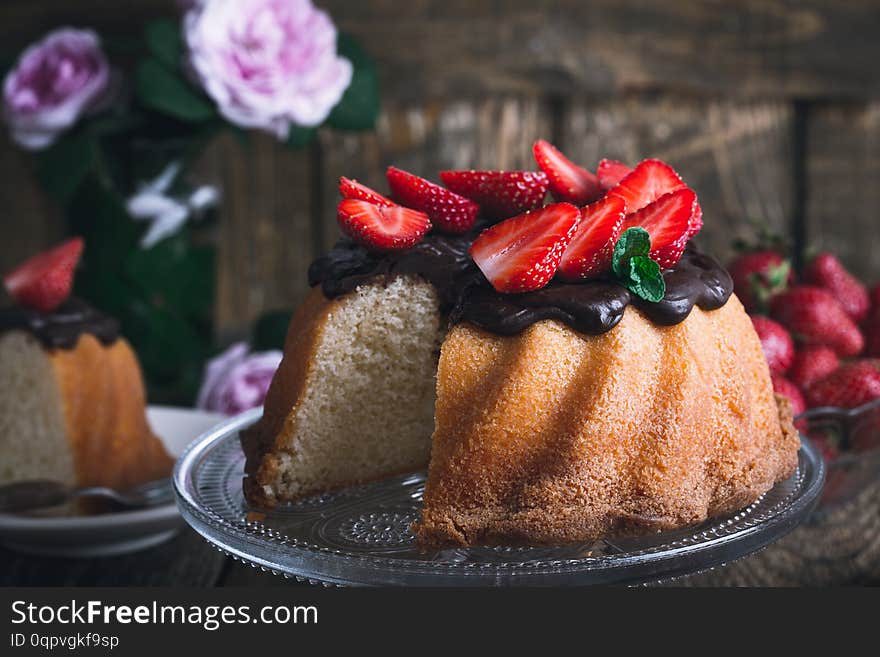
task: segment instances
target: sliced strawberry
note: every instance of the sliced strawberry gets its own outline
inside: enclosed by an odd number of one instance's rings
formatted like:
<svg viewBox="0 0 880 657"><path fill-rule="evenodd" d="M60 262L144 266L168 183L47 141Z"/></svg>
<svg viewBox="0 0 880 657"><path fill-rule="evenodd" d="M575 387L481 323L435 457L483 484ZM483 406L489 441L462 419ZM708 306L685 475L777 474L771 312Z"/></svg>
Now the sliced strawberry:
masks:
<svg viewBox="0 0 880 657"><path fill-rule="evenodd" d="M702 213L701 206L697 203L689 226L687 239L688 241L698 233L703 228Z"/></svg>
<svg viewBox="0 0 880 657"><path fill-rule="evenodd" d="M357 199L344 199L337 205L337 219L342 232L354 241L373 251L387 251L407 249L419 242L431 227L431 223L426 214L417 210L398 206L381 206Z"/></svg>
<svg viewBox="0 0 880 657"><path fill-rule="evenodd" d="M11 298L20 305L45 313L53 311L69 296L72 286L74 270L81 256L84 246L83 238L76 237L46 251L32 257L7 274L2 281Z"/></svg>
<svg viewBox="0 0 880 657"><path fill-rule="evenodd" d="M614 187L626 176L634 169L623 163L615 160L603 159L598 164L596 176L601 187L605 192Z"/></svg>
<svg viewBox="0 0 880 657"><path fill-rule="evenodd" d="M470 254L480 269L497 291L510 293L530 291L544 287L556 273L559 262L575 231L580 217L579 208L567 203L559 203L541 208L503 221L483 231L470 247Z"/></svg>
<svg viewBox="0 0 880 657"><path fill-rule="evenodd" d="M341 176L339 184L339 193L343 198L350 199L364 200L379 206L393 206L395 203L381 194L361 183L355 180Z"/></svg>
<svg viewBox="0 0 880 657"><path fill-rule="evenodd" d="M548 176L550 189L556 201L565 201L581 206L596 200L602 196L603 192L596 175L577 165L564 156L561 152L548 142L544 140L537 140L533 147L533 154L538 165Z"/></svg>
<svg viewBox="0 0 880 657"><path fill-rule="evenodd" d="M426 213L434 226L442 232L457 234L467 232L474 224L481 208L476 203L441 186L415 175L394 167L388 167L386 174L393 197L399 203Z"/></svg>
<svg viewBox="0 0 880 657"><path fill-rule="evenodd" d="M608 191L608 195L615 195L621 197L626 203L629 213L636 212L669 192L685 187L684 183L677 173L667 164L657 159L647 159L638 164L632 172L625 177L614 187Z"/></svg>
<svg viewBox="0 0 880 657"><path fill-rule="evenodd" d="M687 242L693 216L697 206L695 192L685 187L666 194L634 213L627 215L623 226L623 230L636 226L642 227L648 232L651 239L651 258L658 262L662 269L670 268L679 260Z"/></svg>
<svg viewBox="0 0 880 657"><path fill-rule="evenodd" d="M615 197L607 197L581 209L581 217L575 233L560 262L558 273L563 280L574 282L579 280L592 278L610 270L614 246L620 235L625 215L625 205L621 198Z"/></svg>
<svg viewBox="0 0 880 657"><path fill-rule="evenodd" d="M461 171L442 171L439 176L448 189L477 203L486 216L497 219L505 219L542 206L549 184L547 176L543 171L485 171L463 170Z"/></svg>

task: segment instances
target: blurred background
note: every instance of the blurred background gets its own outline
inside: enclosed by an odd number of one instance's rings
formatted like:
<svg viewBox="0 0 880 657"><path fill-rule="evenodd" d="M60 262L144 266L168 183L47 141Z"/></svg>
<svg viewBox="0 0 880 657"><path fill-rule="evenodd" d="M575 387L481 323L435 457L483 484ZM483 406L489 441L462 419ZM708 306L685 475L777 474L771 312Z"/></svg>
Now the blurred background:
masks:
<svg viewBox="0 0 880 657"><path fill-rule="evenodd" d="M342 174L385 191L384 167L392 164L436 181L441 169L535 169L531 145L541 137L549 140L590 171L602 157L634 164L649 156L671 163L699 196L705 224L698 241L724 263L734 258L737 243L778 236L798 269L818 250L831 251L866 286L880 282L880 68L880 1L761 0L559 1L406 0L317 1L340 31L339 50L356 68L349 90L317 129L293 127L284 137L221 118L219 110L188 71L182 11L200 0L3 0L0 16L0 69L5 77L25 48L64 26L94 29L113 68L125 71L115 106L77 122L47 148L28 149L0 130L0 273L73 234L85 236L86 248L74 291L120 320L144 367L150 402L192 406L209 358L242 340L254 351L278 350L291 312L308 293L306 268L339 237L335 209ZM843 474L865 462L857 455L839 467L825 491L846 501L759 557L706 576L705 583L876 583L880 574L880 484L873 466L861 480ZM147 554L136 566L76 563L13 562L34 581L173 583L248 580L200 541ZM172 209L185 205L189 214L159 238L147 239L159 216L136 217L132 200L148 192ZM868 338L880 334L880 290ZM865 352L880 355L880 337ZM871 449L880 434L871 424ZM259 373L266 386L273 371Z"/></svg>
<svg viewBox="0 0 880 657"><path fill-rule="evenodd" d="M880 2L711 1L661 2L580 1L364 0L359 2L319 1L341 31L353 35L375 62L382 109L372 131L321 130L305 148L291 149L266 132L251 131L245 140L229 131L215 133L187 176L195 184L211 184L221 193L221 202L199 238L217 247L209 264L213 279L192 292L192 303L205 306L205 319L195 333L218 347L249 336L256 320L269 311L295 308L307 292L306 265L336 240L335 205L340 174L385 190L384 167L391 163L430 178L444 168L534 168L530 150L535 138L548 138L574 160L590 168L603 156L633 163L648 156L668 160L699 194L705 217L702 245L726 262L736 239L753 237L755 223L787 238L797 263L811 245L831 250L857 275L870 283L880 278L877 209L880 204L880 73L877 68ZM4 0L0 42L10 64L22 49L58 25L86 26L99 31L111 56L126 55L124 36L138 36L150 20L176 15L179 3L164 0L78 0ZM2 234L0 269L4 271L71 232L64 210L38 184L33 158L3 135L0 139ZM138 349L152 382L162 381L162 374L147 346ZM191 374L184 394L168 394L171 401L190 395L198 375ZM153 289L153 301L165 292Z"/></svg>

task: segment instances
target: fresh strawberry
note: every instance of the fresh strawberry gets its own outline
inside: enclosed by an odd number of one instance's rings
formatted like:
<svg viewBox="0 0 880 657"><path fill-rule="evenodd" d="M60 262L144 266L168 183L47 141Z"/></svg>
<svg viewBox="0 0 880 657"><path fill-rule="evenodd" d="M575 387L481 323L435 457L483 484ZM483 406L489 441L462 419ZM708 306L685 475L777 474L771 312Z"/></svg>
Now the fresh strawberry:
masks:
<svg viewBox="0 0 880 657"><path fill-rule="evenodd" d="M625 164L616 160L602 159L598 165L596 175L599 183L603 191L607 191L614 187L627 175L632 171L632 168Z"/></svg>
<svg viewBox="0 0 880 657"><path fill-rule="evenodd" d="M870 300L868 292L864 285L848 272L835 256L826 251L817 255L804 270L803 279L805 283L825 288L830 291L849 315L858 323L865 319L870 308Z"/></svg>
<svg viewBox="0 0 880 657"><path fill-rule="evenodd" d="M477 265L498 292L523 292L543 288L556 273L559 262L575 231L580 217L579 208L567 203L560 203L543 207L499 223L483 231L471 246L470 253Z"/></svg>
<svg viewBox="0 0 880 657"><path fill-rule="evenodd" d="M397 202L427 214L431 222L439 231L456 234L467 232L474 225L480 209L476 203L436 184L395 167L388 167L386 174L393 197Z"/></svg>
<svg viewBox="0 0 880 657"><path fill-rule="evenodd" d="M787 328L798 343L809 345L825 345L831 347L840 357L851 357L860 353L864 345L864 339L858 328L833 296L826 289L800 285L774 297L771 301L771 316Z"/></svg>
<svg viewBox="0 0 880 657"><path fill-rule="evenodd" d="M626 215L623 230L637 226L644 228L651 237L651 250L650 257L658 263L662 269L670 268L680 259L687 242L690 225L696 206L696 193L685 187L664 195L634 213Z"/></svg>
<svg viewBox="0 0 880 657"><path fill-rule="evenodd" d="M816 381L825 377L838 368L840 360L832 348L822 345L806 345L797 351L787 375L790 380L802 390L806 390Z"/></svg>
<svg viewBox="0 0 880 657"><path fill-rule="evenodd" d="M592 278L610 270L614 246L620 236L625 214L625 203L617 197L607 197L581 209L581 217L574 235L560 262L558 273L563 280L572 282Z"/></svg>
<svg viewBox="0 0 880 657"><path fill-rule="evenodd" d="M790 262L776 251L765 250L746 253L737 257L727 267L734 283L734 291L748 313L765 312L773 295L784 291L793 281Z"/></svg>
<svg viewBox="0 0 880 657"><path fill-rule="evenodd" d="M687 240L688 241L698 233L703 228L702 211L701 207L697 204L689 225Z"/></svg>
<svg viewBox="0 0 880 657"><path fill-rule="evenodd" d="M545 172L519 171L485 171L463 170L461 171L441 171L440 176L442 181L448 189L477 203L485 215L494 219L504 219L518 215L541 206L546 195L549 183Z"/></svg>
<svg viewBox="0 0 880 657"><path fill-rule="evenodd" d="M431 227L430 221L425 213L400 206L380 206L358 199L344 199L337 205L337 219L342 232L354 241L371 250L380 252L407 249L419 242Z"/></svg>
<svg viewBox="0 0 880 657"><path fill-rule="evenodd" d="M564 156L561 152L548 142L544 140L537 140L533 147L533 153L536 161L541 170L547 174L549 181L549 186L554 198L558 201L568 202L581 206L592 202L598 199L604 194L596 175L577 165Z"/></svg>
<svg viewBox="0 0 880 657"><path fill-rule="evenodd" d="M633 213L648 205L668 193L686 187L683 181L671 166L659 160L649 159L641 162L613 188L607 194L621 197L626 203L628 213Z"/></svg>
<svg viewBox="0 0 880 657"><path fill-rule="evenodd" d="M30 258L6 275L3 280L4 285L11 298L19 305L46 313L53 311L70 295L75 267L79 261L84 247L83 238L76 237Z"/></svg>
<svg viewBox="0 0 880 657"><path fill-rule="evenodd" d="M760 340L771 374L780 375L785 375L791 366L795 355L793 340L787 330L780 324L766 317L760 316L752 316L751 319L756 332Z"/></svg>
<svg viewBox="0 0 880 657"><path fill-rule="evenodd" d="M786 397L790 400L792 414L796 416L802 413L806 410L807 406L802 393L794 383L780 375L771 375L771 380L773 387L775 393Z"/></svg>
<svg viewBox="0 0 880 657"><path fill-rule="evenodd" d="M880 360L874 359L859 359L843 365L829 375L813 383L806 392L811 407L826 406L849 408L855 408L880 397Z"/></svg>
<svg viewBox="0 0 880 657"><path fill-rule="evenodd" d="M339 192L342 198L363 200L381 206L392 206L396 204L386 197L363 184L356 181L342 176L339 183Z"/></svg>

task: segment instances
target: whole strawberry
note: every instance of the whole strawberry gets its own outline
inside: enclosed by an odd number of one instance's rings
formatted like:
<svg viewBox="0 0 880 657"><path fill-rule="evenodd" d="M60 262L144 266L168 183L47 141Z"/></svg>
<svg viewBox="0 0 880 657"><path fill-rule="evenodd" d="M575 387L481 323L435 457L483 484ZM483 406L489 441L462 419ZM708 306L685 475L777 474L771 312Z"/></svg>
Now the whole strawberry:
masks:
<svg viewBox="0 0 880 657"><path fill-rule="evenodd" d="M3 283L10 297L19 305L45 313L52 312L68 298L72 288L74 272L84 248L83 238L76 237L46 251L33 256L3 277Z"/></svg>
<svg viewBox="0 0 880 657"><path fill-rule="evenodd" d="M847 271L835 256L827 252L822 252L815 257L803 272L803 279L805 283L825 288L830 291L847 313L858 323L865 319L870 308L870 301L868 292L865 286Z"/></svg>
<svg viewBox="0 0 880 657"><path fill-rule="evenodd" d="M826 377L812 384L807 391L807 399L811 407L826 406L833 406L847 408L854 408L880 397L880 359L860 359L843 365Z"/></svg>
<svg viewBox="0 0 880 657"><path fill-rule="evenodd" d="M751 320L760 340L771 374L784 375L789 370L795 355L793 340L788 332L782 325L771 319L761 316L752 316Z"/></svg>
<svg viewBox="0 0 880 657"><path fill-rule="evenodd" d="M851 357L860 353L864 345L864 339L858 327L840 305L832 294L823 288L799 285L773 297L771 301L771 316L788 329L795 341L807 345L825 345L831 348L841 357Z"/></svg>
<svg viewBox="0 0 880 657"><path fill-rule="evenodd" d="M727 268L733 280L735 292L748 313L765 312L769 301L774 295L785 290L793 281L790 262L777 252L772 250L763 250L742 254L729 263Z"/></svg>
<svg viewBox="0 0 880 657"><path fill-rule="evenodd" d="M827 376L839 367L840 361L834 350L824 345L807 345L797 351L787 375L790 380L802 390L806 390L815 382Z"/></svg>
<svg viewBox="0 0 880 657"><path fill-rule="evenodd" d="M796 416L806 411L807 405L801 392L796 385L789 380L779 375L771 375L771 380L773 387L775 393L787 397L791 405L792 415Z"/></svg>

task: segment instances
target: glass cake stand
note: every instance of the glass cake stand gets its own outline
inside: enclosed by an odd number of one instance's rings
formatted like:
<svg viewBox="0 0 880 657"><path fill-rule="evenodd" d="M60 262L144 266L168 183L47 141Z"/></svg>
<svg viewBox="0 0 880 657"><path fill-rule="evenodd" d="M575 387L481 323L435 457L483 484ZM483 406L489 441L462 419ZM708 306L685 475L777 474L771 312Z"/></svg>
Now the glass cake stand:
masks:
<svg viewBox="0 0 880 657"><path fill-rule="evenodd" d="M239 445L239 431L256 421L263 411L257 408L226 421L195 441L177 462L173 479L179 507L185 520L207 540L232 557L277 574L326 585L485 586L561 586L603 584L641 584L665 580L709 569L755 552L788 533L809 514L820 497L825 471L822 457L810 441L804 438L797 472L741 512L683 530L642 537L540 548L485 547L422 552L416 547L409 525L419 517L425 474L405 476L312 497L265 514L249 510L242 493L244 457Z"/></svg>

